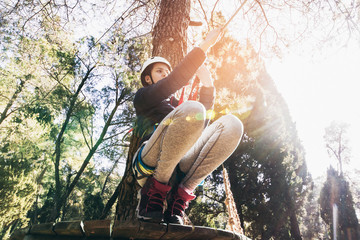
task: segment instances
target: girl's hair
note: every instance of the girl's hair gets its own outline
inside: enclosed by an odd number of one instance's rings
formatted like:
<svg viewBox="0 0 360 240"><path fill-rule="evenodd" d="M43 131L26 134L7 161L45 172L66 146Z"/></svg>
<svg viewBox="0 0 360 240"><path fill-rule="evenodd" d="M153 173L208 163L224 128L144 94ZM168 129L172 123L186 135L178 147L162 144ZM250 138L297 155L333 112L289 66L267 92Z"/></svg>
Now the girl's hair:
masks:
<svg viewBox="0 0 360 240"><path fill-rule="evenodd" d="M145 76L150 75L148 76L152 77L151 74L151 72L154 66L154 62L153 64L151 64L145 68L146 69L142 72L141 77L141 82L144 87L149 86L149 85L145 80Z"/></svg>

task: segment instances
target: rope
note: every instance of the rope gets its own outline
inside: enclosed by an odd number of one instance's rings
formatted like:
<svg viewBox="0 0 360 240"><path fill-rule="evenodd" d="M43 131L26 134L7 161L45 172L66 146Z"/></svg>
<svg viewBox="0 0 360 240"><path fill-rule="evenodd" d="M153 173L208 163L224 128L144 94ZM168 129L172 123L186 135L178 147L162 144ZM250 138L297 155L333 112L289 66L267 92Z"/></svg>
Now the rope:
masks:
<svg viewBox="0 0 360 240"><path fill-rule="evenodd" d="M224 25L223 27L222 25L222 30L226 28L227 26L234 18L242 8L245 4L247 1L248 0L245 0L240 6L234 13L231 17Z"/></svg>

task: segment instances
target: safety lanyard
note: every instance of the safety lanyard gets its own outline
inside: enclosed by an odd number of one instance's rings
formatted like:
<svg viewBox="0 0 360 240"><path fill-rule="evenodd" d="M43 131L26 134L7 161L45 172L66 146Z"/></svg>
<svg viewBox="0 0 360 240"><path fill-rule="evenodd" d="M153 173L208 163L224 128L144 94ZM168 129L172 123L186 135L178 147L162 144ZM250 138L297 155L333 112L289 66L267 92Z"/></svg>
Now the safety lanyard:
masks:
<svg viewBox="0 0 360 240"><path fill-rule="evenodd" d="M198 96L199 87L200 79L196 76L193 82L191 87L191 91L190 92L187 100L192 100L196 101ZM178 106L184 102L185 88L184 86L183 88L179 99Z"/></svg>

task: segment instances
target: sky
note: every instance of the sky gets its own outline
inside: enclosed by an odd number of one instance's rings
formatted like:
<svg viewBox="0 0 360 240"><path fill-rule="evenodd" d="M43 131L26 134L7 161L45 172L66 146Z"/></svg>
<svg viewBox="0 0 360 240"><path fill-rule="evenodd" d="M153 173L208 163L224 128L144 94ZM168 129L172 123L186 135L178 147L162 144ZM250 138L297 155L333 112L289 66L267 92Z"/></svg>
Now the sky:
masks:
<svg viewBox="0 0 360 240"><path fill-rule="evenodd" d="M313 177L317 177L325 173L331 163L336 169L336 163L330 159L326 150L323 138L325 132L325 128L329 126L332 121L340 121L350 124L348 134L352 155L350 164L345 168L350 169L355 168L360 169L360 107L356 105L360 102L360 52L359 43L354 43L344 48L340 48L337 46L330 47L317 56L307 53L300 54L295 52L286 54L282 59L265 59L267 69L274 80L278 89L287 102L293 121L296 122L298 133L306 152L306 159L308 168Z"/></svg>

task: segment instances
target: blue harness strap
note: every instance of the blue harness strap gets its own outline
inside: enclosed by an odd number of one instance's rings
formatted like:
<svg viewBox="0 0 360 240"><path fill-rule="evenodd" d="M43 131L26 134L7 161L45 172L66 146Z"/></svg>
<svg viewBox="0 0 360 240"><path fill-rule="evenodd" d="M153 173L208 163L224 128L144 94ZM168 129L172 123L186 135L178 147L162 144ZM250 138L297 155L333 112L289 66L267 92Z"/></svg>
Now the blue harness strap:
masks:
<svg viewBox="0 0 360 240"><path fill-rule="evenodd" d="M143 149L145 145L143 145L139 151L136 158L136 161L134 161L133 167L136 172L138 173L136 177L139 178L147 177L153 174L155 167L151 167L146 165L142 160L141 155Z"/></svg>

